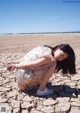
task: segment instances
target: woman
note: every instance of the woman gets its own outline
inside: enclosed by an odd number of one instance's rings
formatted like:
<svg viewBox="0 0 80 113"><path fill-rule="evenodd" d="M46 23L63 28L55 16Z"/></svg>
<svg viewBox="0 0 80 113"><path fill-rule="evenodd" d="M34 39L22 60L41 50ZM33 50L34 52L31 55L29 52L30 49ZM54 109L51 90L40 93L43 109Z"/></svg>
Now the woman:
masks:
<svg viewBox="0 0 80 113"><path fill-rule="evenodd" d="M23 90L24 90L31 87L34 88L38 85L39 85L39 89L38 87L37 92L36 94L40 96L47 95L49 95L53 93L53 90L52 89L48 89L46 86L46 85L48 82L50 78L55 71L58 72L60 70L62 70L62 74L66 74L68 73L72 75L76 73L75 64L75 54L73 50L70 46L69 44L62 44L60 45L55 46L57 47L52 47L44 45L45 46L40 46L36 47L30 51L22 58L20 62L17 62L9 63L7 66L8 71L13 71L14 69L18 69L18 76L17 74L18 85L22 91Z"/></svg>

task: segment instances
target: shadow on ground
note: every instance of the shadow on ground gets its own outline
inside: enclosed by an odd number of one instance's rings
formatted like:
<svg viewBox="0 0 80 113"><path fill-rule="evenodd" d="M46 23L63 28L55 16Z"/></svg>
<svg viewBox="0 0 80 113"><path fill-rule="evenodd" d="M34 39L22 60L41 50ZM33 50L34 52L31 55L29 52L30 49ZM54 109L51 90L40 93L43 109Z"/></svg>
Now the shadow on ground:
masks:
<svg viewBox="0 0 80 113"><path fill-rule="evenodd" d="M54 91L55 92L51 95L47 96L37 96L36 93L37 89L39 86L35 89L30 89L26 91L22 91L25 93L29 95L30 96L38 97L43 98L51 98L56 99L58 97L70 97L70 98L74 96L75 96L76 99L80 93L80 89L74 88L69 87L71 86L65 85L52 85L50 82L49 84L48 82L47 87L53 89Z"/></svg>

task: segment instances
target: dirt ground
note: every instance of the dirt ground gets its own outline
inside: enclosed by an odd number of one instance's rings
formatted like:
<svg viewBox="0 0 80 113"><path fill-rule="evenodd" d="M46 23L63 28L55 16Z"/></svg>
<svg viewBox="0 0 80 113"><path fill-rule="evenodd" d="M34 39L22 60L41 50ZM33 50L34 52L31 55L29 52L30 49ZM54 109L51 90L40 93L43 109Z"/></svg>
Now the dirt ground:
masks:
<svg viewBox="0 0 80 113"><path fill-rule="evenodd" d="M0 38L0 112L2 113L3 107L4 109L4 113L8 112L6 113L80 113L80 33L63 33L65 34L59 33L61 34L41 34L17 35L1 35ZM15 71L11 73L6 70L6 66L5 66L7 62L17 60L21 58L21 57L25 55L25 53L32 49L34 47L40 45L46 45L55 46L63 43L67 43L71 45L75 52L76 56L76 64L77 74L76 74L70 78L61 76L59 73L56 74L51 77L49 87L53 88L54 92L54 94L50 96L43 97L39 97L35 95L36 90L33 90L29 92L25 93L20 91L20 90L18 87L16 77L16 71Z"/></svg>

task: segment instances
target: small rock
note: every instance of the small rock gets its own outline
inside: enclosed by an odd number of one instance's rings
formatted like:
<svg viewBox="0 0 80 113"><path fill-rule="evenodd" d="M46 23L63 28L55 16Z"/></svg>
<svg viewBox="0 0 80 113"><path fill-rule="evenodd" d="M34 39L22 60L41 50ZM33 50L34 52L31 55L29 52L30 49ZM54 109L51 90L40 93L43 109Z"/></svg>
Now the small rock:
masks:
<svg viewBox="0 0 80 113"><path fill-rule="evenodd" d="M10 81L7 77L4 81L3 79L3 84L9 83Z"/></svg>
<svg viewBox="0 0 80 113"><path fill-rule="evenodd" d="M2 81L0 81L0 86L2 86Z"/></svg>
<svg viewBox="0 0 80 113"><path fill-rule="evenodd" d="M12 111L10 110L8 110L7 113L12 113Z"/></svg>
<svg viewBox="0 0 80 113"><path fill-rule="evenodd" d="M79 103L80 102L78 98L71 98L70 102L78 102Z"/></svg>
<svg viewBox="0 0 80 113"><path fill-rule="evenodd" d="M20 112L20 108L15 108L14 110L13 108L13 113L19 113Z"/></svg>
<svg viewBox="0 0 80 113"><path fill-rule="evenodd" d="M71 97L58 97L56 100L59 102L69 102L70 98Z"/></svg>
<svg viewBox="0 0 80 113"><path fill-rule="evenodd" d="M80 81L78 81L77 84L80 85Z"/></svg>
<svg viewBox="0 0 80 113"><path fill-rule="evenodd" d="M70 103L68 102L62 102L58 104L57 104L55 108L55 113L59 113L57 112L62 113L68 113L70 109Z"/></svg>
<svg viewBox="0 0 80 113"><path fill-rule="evenodd" d="M72 76L71 80L74 81L80 80L80 75L77 75L73 77Z"/></svg>
<svg viewBox="0 0 80 113"><path fill-rule="evenodd" d="M22 112L20 113L28 113L28 112L27 108L26 110L22 110Z"/></svg>
<svg viewBox="0 0 80 113"><path fill-rule="evenodd" d="M11 100L11 106L14 108L20 108L20 101L15 100Z"/></svg>
<svg viewBox="0 0 80 113"><path fill-rule="evenodd" d="M42 105L37 105L37 108L36 109L40 111L43 107Z"/></svg>
<svg viewBox="0 0 80 113"><path fill-rule="evenodd" d="M71 107L71 111L68 113L80 113L80 107Z"/></svg>
<svg viewBox="0 0 80 113"><path fill-rule="evenodd" d="M4 80L4 78L0 76L0 82Z"/></svg>
<svg viewBox="0 0 80 113"><path fill-rule="evenodd" d="M21 100L27 102L32 101L32 100L29 96L28 94L27 96L26 96Z"/></svg>
<svg viewBox="0 0 80 113"><path fill-rule="evenodd" d="M17 97L17 100L21 100L25 97L23 95L19 93Z"/></svg>
<svg viewBox="0 0 80 113"><path fill-rule="evenodd" d="M10 88L11 90L12 86L10 83L8 83L3 85L3 86L7 88Z"/></svg>
<svg viewBox="0 0 80 113"><path fill-rule="evenodd" d="M75 107L79 107L80 106L80 102L78 102L74 101L76 102L71 102L71 106Z"/></svg>
<svg viewBox="0 0 80 113"><path fill-rule="evenodd" d="M34 109L31 109L30 113L44 113L42 112L37 110L33 108Z"/></svg>
<svg viewBox="0 0 80 113"><path fill-rule="evenodd" d="M73 81L75 82L71 81L65 84L65 88L75 88L77 81Z"/></svg>
<svg viewBox="0 0 80 113"><path fill-rule="evenodd" d="M42 112L47 113L54 113L54 111L53 107L50 106L46 107L48 106L44 106L41 110Z"/></svg>
<svg viewBox="0 0 80 113"><path fill-rule="evenodd" d="M0 95L4 95L6 93L4 92L0 92Z"/></svg>
<svg viewBox="0 0 80 113"><path fill-rule="evenodd" d="M9 91L11 92L7 93L7 97L8 99L13 97L17 95L17 91Z"/></svg>
<svg viewBox="0 0 80 113"><path fill-rule="evenodd" d="M63 80L65 81L65 85L66 83L70 83L72 81L67 78Z"/></svg>
<svg viewBox="0 0 80 113"><path fill-rule="evenodd" d="M12 79L16 76L14 74L10 74L12 75L8 76L11 80Z"/></svg>
<svg viewBox="0 0 80 113"><path fill-rule="evenodd" d="M29 102L23 102L21 106L23 107L21 108L29 108L34 106L34 104L30 104Z"/></svg>
<svg viewBox="0 0 80 113"><path fill-rule="evenodd" d="M17 89L18 87L18 83L13 82L12 85L12 89Z"/></svg>
<svg viewBox="0 0 80 113"><path fill-rule="evenodd" d="M79 102L80 100L80 93L78 96Z"/></svg>
<svg viewBox="0 0 80 113"><path fill-rule="evenodd" d="M57 101L52 99L48 99L44 101L43 100L43 105L48 105L46 106L53 105L57 104Z"/></svg>
<svg viewBox="0 0 80 113"><path fill-rule="evenodd" d="M7 99L5 98L1 98L0 96L0 103L6 103L7 101Z"/></svg>
<svg viewBox="0 0 80 113"><path fill-rule="evenodd" d="M0 87L0 92L6 92L12 90L10 88L2 87Z"/></svg>

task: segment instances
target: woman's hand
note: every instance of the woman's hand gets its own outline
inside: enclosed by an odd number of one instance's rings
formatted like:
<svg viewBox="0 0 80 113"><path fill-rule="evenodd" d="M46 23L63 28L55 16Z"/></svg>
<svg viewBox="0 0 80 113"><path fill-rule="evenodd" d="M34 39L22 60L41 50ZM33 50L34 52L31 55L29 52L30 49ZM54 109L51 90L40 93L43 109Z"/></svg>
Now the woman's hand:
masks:
<svg viewBox="0 0 80 113"><path fill-rule="evenodd" d="M9 63L7 65L7 70L10 71L14 71L15 67L13 64Z"/></svg>

